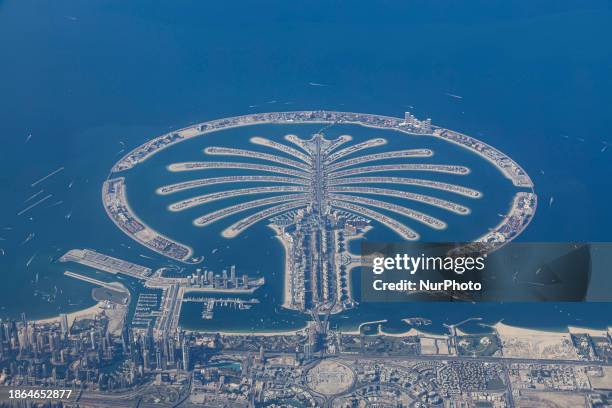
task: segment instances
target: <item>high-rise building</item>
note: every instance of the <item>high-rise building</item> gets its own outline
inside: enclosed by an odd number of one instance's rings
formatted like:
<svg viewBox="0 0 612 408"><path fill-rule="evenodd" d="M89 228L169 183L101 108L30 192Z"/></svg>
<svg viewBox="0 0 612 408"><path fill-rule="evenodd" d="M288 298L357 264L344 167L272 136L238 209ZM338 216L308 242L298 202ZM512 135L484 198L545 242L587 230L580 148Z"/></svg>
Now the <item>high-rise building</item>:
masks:
<svg viewBox="0 0 612 408"><path fill-rule="evenodd" d="M145 346L148 348L152 348L154 345L153 326L152 322L150 321L149 320L147 327L147 331L144 340Z"/></svg>
<svg viewBox="0 0 612 408"><path fill-rule="evenodd" d="M261 346L260 344L259 355L259 362L263 364L265 355L265 352L263 344Z"/></svg>
<svg viewBox="0 0 612 408"><path fill-rule="evenodd" d="M222 271L222 277L223 281L227 281L228 277L226 268L225 270L224 268Z"/></svg>
<svg viewBox="0 0 612 408"><path fill-rule="evenodd" d="M122 349L124 354L127 354L128 350L129 338L129 334L128 327L129 326L125 325L122 329L121 337L122 343Z"/></svg>
<svg viewBox="0 0 612 408"><path fill-rule="evenodd" d="M149 369L149 352L148 348L144 347L142 355L143 355L143 365L144 371L148 371Z"/></svg>
<svg viewBox="0 0 612 408"><path fill-rule="evenodd" d="M4 335L4 340L6 341L10 341L11 335L13 331L12 332L12 327L14 324L14 322L5 322L2 326L2 331Z"/></svg>
<svg viewBox="0 0 612 408"><path fill-rule="evenodd" d="M312 356L312 347L310 343L306 343L304 346L304 356L306 360L310 360Z"/></svg>
<svg viewBox="0 0 612 408"><path fill-rule="evenodd" d="M185 370L189 370L190 368L190 350L189 345L187 339L183 339L182 347L182 351L183 369Z"/></svg>
<svg viewBox="0 0 612 408"><path fill-rule="evenodd" d="M161 350L162 349L158 348L156 350L156 368L157 370L161 370L163 368L162 365L162 355Z"/></svg>
<svg viewBox="0 0 612 408"><path fill-rule="evenodd" d="M95 339L95 330L92 328L90 331L90 346L92 350L95 350L96 346Z"/></svg>
<svg viewBox="0 0 612 408"><path fill-rule="evenodd" d="M167 360L168 364L173 365L174 365L175 361L175 345L174 340L173 338L169 338L167 344Z"/></svg>
<svg viewBox="0 0 612 408"><path fill-rule="evenodd" d="M416 119L411 113L412 112L407 111L406 113L405 111L405 123L411 125L415 123Z"/></svg>
<svg viewBox="0 0 612 408"><path fill-rule="evenodd" d="M60 315L60 320L61 332L64 337L65 337L69 334L69 330L68 319L67 314L63 313L61 314Z"/></svg>
<svg viewBox="0 0 612 408"><path fill-rule="evenodd" d="M28 350L29 348L29 342L30 338L28 331L28 324L25 313L21 313L22 330L20 331L21 337L19 338L20 348L23 349Z"/></svg>
<svg viewBox="0 0 612 408"><path fill-rule="evenodd" d="M29 339L27 333L27 327L22 327L22 328L18 330L18 341L20 350L28 350L29 348Z"/></svg>

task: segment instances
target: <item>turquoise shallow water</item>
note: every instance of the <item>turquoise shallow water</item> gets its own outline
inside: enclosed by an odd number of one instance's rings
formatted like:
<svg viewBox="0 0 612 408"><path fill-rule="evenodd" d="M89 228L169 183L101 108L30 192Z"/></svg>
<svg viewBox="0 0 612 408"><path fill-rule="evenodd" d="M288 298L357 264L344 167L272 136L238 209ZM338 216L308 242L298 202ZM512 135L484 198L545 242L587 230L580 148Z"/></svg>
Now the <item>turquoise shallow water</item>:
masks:
<svg viewBox="0 0 612 408"><path fill-rule="evenodd" d="M239 11L228 5L181 0L176 2L52 1L0 1L0 49L4 50L0 73L0 246L6 254L0 258L0 315L41 317L90 305L89 285L62 277L64 266L51 262L69 247L89 247L147 265L149 253L121 233L103 214L99 188L122 149L131 149L151 137L194 122L257 111L319 108L398 115L408 108L440 125L478 137L509 154L533 176L542 205L521 241L609 241L612 222L608 209L610 198L611 151L603 152L603 141L610 141L612 95L611 58L612 13L606 2L546 2L527 5L522 2L506 2L502 8L482 2L460 7L449 1L435 4L398 2L375 10L362 6L325 5L322 16L318 8L280 3L269 9L249 4ZM380 315L421 316L439 320L477 316L531 326L578 324L601 326L609 324L610 304L457 306L426 304L386 310L379 305L370 312L356 311L345 322L368 320ZM162 227L187 222L190 216L169 218L144 217L159 210L162 201L147 200L159 181L144 174L133 194L144 195L136 210L149 222ZM244 269L265 274L279 270L281 250L264 225L246 233L263 235L259 249L279 265L244 261ZM39 186L54 197L24 216L16 216L27 198L40 191L30 183L64 165L65 169ZM225 265L239 246L225 244L217 235L205 236L186 228L185 233L202 246L224 249L216 258L219 266ZM486 195L500 194L495 206L482 208L484 220L492 220L505 199L503 187ZM184 316L184 324L199 325L199 309ZM286 325L299 318L285 315L269 319ZM486 192L490 190L484 179L472 181ZM459 220L455 233L470 232ZM372 230L372 240L385 232ZM160 168L158 177L172 178ZM278 299L278 288L268 294Z"/></svg>

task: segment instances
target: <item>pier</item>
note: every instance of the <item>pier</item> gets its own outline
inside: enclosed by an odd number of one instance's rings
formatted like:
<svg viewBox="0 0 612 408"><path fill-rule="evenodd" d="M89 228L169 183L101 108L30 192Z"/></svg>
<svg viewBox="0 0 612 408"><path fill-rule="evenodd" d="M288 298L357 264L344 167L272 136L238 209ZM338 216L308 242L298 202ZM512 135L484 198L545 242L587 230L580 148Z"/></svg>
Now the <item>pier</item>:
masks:
<svg viewBox="0 0 612 408"><path fill-rule="evenodd" d="M189 302L197 302L203 304L202 318L208 320L213 319L214 315L214 307L228 307L240 310L248 310L254 305L260 303L258 299L253 298L249 300L237 298L220 298L200 297L188 296L183 298L184 301Z"/></svg>
<svg viewBox="0 0 612 408"><path fill-rule="evenodd" d="M126 291L126 289L116 282L111 283L99 280L80 274L69 271L65 271L63 275L70 277L90 283L98 286L117 291Z"/></svg>

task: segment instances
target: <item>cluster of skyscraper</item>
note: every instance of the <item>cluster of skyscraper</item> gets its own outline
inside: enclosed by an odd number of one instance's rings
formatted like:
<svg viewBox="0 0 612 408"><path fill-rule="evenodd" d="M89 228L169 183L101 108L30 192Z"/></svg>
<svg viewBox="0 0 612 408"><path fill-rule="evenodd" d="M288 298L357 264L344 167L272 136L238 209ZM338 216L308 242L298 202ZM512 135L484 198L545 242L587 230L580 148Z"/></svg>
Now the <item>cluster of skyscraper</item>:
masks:
<svg viewBox="0 0 612 408"><path fill-rule="evenodd" d="M0 384L8 385L49 386L65 387L84 386L91 389L108 390L123 388L133 385L144 379L147 373L157 370L176 369L190 369L190 342L181 331L175 336L165 336L155 339L151 327L145 330L131 329L126 325L117 333L111 333L107 319L99 316L93 319L83 319L70 324L68 316L62 313L59 320L51 323L39 324L27 321L24 314L20 320L0 321ZM114 370L107 369L118 364L119 368Z"/></svg>
<svg viewBox="0 0 612 408"><path fill-rule="evenodd" d="M240 278L236 274L236 269L235 265L231 265L229 269L229 276L227 269L223 269L220 276L215 274L212 270L197 268L195 272L188 277L190 287L209 287L217 289L219 288L228 289L232 288L239 289L249 289L249 278L247 274L243 274Z"/></svg>

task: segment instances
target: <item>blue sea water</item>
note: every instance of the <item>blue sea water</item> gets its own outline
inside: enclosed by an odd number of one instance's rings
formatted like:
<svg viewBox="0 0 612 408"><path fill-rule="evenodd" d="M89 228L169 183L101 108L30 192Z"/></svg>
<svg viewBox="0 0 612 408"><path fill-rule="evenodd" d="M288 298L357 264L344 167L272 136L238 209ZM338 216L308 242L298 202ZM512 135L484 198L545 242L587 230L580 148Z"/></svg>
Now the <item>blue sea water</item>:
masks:
<svg viewBox="0 0 612 408"><path fill-rule="evenodd" d="M612 44L612 9L607 1L476 2L428 1L386 2L375 6L342 2L273 2L217 3L179 0L171 2L153 1L0 0L0 246L6 255L0 257L0 315L16 316L22 311L35 318L90 305L89 285L61 276L65 266L53 262L64 250L86 246L145 264L140 254L152 255L125 236L106 218L100 200L100 186L123 148L130 149L155 135L199 121L246 113L277 110L328 109L367 112L399 116L406 110L433 119L434 123L475 136L499 148L520 163L533 178L541 203L534 221L520 238L524 241L611 241L612 149L606 150L604 142L612 143ZM610 324L611 304L461 306L428 304L399 313L398 318L418 315L460 320L476 315L523 325L557 327L569 324L604 326ZM23 216L16 215L41 188L54 196ZM61 166L64 170L34 187L30 184ZM278 256L281 248L269 246Z"/></svg>

